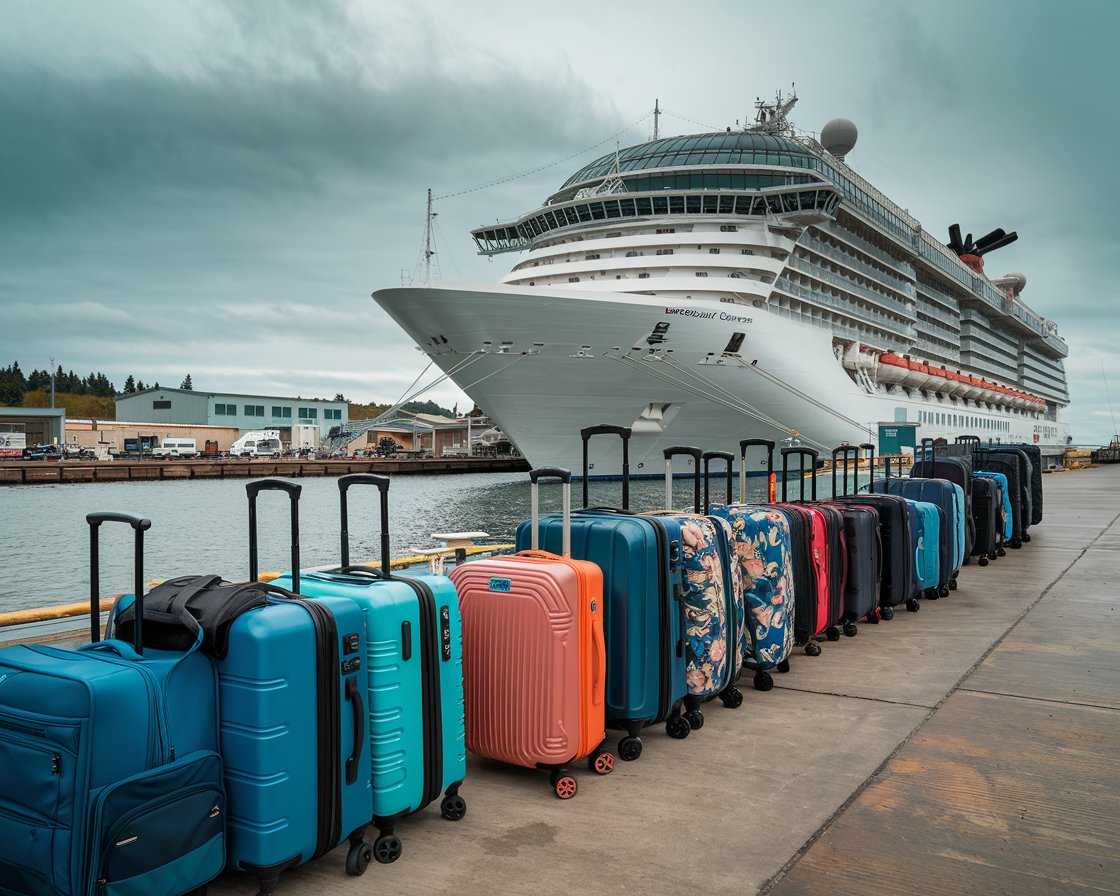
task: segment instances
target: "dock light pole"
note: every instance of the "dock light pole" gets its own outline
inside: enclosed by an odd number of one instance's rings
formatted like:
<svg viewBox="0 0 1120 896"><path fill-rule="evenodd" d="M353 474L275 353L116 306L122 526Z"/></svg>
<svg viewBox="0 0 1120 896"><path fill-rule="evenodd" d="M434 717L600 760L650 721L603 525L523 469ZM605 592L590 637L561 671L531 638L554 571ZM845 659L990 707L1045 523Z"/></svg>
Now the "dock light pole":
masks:
<svg viewBox="0 0 1120 896"><path fill-rule="evenodd" d="M55 356L50 356L50 377L51 387L50 408L54 410L55 404Z"/></svg>

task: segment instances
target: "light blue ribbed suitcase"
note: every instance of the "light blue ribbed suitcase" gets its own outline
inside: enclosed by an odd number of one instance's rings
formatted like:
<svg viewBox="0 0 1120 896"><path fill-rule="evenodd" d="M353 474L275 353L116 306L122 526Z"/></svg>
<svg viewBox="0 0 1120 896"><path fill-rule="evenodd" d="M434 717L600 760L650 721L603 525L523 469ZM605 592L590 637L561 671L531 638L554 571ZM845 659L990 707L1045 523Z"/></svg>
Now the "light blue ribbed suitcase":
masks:
<svg viewBox="0 0 1120 896"><path fill-rule="evenodd" d="M193 646L184 652L144 649L141 630L136 630L134 644L100 639L97 533L102 522L128 522L136 532L135 594L143 595L142 540L150 521L127 514L97 513L86 516L91 526L91 644L75 651L42 646L14 646L0 651L0 894L7 896L129 896L158 893L173 896L198 889L220 873L225 863L225 796L217 747L217 686L214 665Z"/></svg>
<svg viewBox="0 0 1120 896"><path fill-rule="evenodd" d="M604 576L604 628L607 662L605 712L607 727L626 729L627 735L620 740L616 755L627 762L638 759L644 746L639 733L646 726L665 721L667 734L679 740L704 723L700 709L681 714L686 689L685 668L683 577L681 530L677 520L636 514L628 509L629 483L628 445L631 429L605 424L581 430L584 456L584 508L571 514L571 558L596 562ZM616 434L623 439L623 509L588 508L588 440L599 434ZM557 513L539 517L539 548L559 554L563 551L564 515ZM516 550L529 550L532 544L529 520L516 529Z"/></svg>
<svg viewBox="0 0 1120 896"><path fill-rule="evenodd" d="M940 579L941 545L941 511L936 505L929 502L906 499L910 510L911 524L915 561L914 571L915 587L921 595L938 586Z"/></svg>
<svg viewBox="0 0 1120 896"><path fill-rule="evenodd" d="M466 773L461 619L456 588L447 576L391 574L389 564L388 477L355 473L338 479L342 519L340 568L302 573L298 581L300 593L315 598L330 596L349 599L361 610L366 630L367 708L372 770L372 818L381 833L374 845L374 857L381 863L393 862L401 853L401 841L394 832L395 820L419 810L441 797L441 815L457 822L466 814L466 803L458 792ZM350 565L347 501L349 487L359 484L374 485L380 490L382 569L367 565ZM272 583L289 589L295 585L289 572Z"/></svg>

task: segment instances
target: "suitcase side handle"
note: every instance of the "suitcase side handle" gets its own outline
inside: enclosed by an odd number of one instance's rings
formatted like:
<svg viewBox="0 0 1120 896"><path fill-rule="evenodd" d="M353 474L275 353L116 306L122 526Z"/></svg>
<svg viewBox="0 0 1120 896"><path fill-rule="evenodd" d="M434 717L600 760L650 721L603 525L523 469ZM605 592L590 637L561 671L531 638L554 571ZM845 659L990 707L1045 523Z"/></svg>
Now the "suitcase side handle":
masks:
<svg viewBox="0 0 1120 896"><path fill-rule="evenodd" d="M581 429L581 434L583 457L583 499L582 506L586 509L589 505L588 489L589 477L589 439L596 435L618 435L622 440L622 510L629 510L629 441L632 435L632 428L608 424L600 424Z"/></svg>
<svg viewBox="0 0 1120 896"><path fill-rule="evenodd" d="M531 485L531 551L539 552L539 487L541 479L559 479L563 485L562 510L562 557L571 558L571 471L554 467L542 467L531 470L529 474ZM586 470L585 472L584 488L586 494ZM586 450L585 452L585 468L586 466Z"/></svg>
<svg viewBox="0 0 1120 896"><path fill-rule="evenodd" d="M352 785L357 782L359 761L364 744L367 738L367 721L363 698L361 693L362 689L358 685L357 676L352 675L346 679L345 691L346 697L352 708L353 714L353 727L354 731L352 753L345 763L347 785Z"/></svg>
<svg viewBox="0 0 1120 896"><path fill-rule="evenodd" d="M693 460L694 512L699 514L701 507L701 465L703 454L702 450L696 447L679 446L663 449L663 455L666 463L665 482L666 497L665 510L671 510L673 503L672 488L673 480L672 459L677 456L690 456Z"/></svg>
<svg viewBox="0 0 1120 896"><path fill-rule="evenodd" d="M710 463L713 459L724 460L726 464L726 494L725 503L731 504L733 499L732 494L732 486L734 455L730 452L716 451L710 451L702 454L704 485L704 511L707 515L710 511L709 477Z"/></svg>
<svg viewBox="0 0 1120 896"><path fill-rule="evenodd" d="M144 593L143 586L143 533L151 528L151 520L134 514L107 511L87 513L86 520L90 528L90 623L91 643L97 644L101 639L100 623L99 542L100 525L107 522L119 522L128 524L134 531L134 589L136 612L133 645L138 654L143 654L143 641L142 626Z"/></svg>
<svg viewBox="0 0 1120 896"><path fill-rule="evenodd" d="M372 474L350 474L339 478L338 485L340 496L340 518L341 522L340 539L340 565L345 568L350 567L348 519L348 491L351 486L363 484L376 486L379 490L380 504L380 532L382 577L387 580L391 578L390 561L390 545L388 495L390 481L388 477Z"/></svg>
<svg viewBox="0 0 1120 896"><path fill-rule="evenodd" d="M776 444L773 440L752 438L740 440L739 445L740 455L739 502L745 502L746 472L745 460L748 448L758 446L766 448L767 482L772 482L774 471L774 452Z"/></svg>
<svg viewBox="0 0 1120 896"><path fill-rule="evenodd" d="M292 591L298 595L300 566L299 557L299 528L298 503L302 490L302 485L279 479L262 479L245 484L249 503L249 579L253 582L258 581L259 573L258 560L257 499L260 492L271 490L283 491L289 496L290 512Z"/></svg>

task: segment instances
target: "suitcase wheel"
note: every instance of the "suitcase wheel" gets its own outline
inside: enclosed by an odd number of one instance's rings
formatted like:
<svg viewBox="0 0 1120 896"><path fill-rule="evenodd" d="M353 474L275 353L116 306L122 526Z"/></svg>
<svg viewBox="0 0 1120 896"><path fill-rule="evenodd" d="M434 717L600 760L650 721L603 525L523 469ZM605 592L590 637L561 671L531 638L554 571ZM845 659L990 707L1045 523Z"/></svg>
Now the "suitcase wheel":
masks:
<svg viewBox="0 0 1120 896"><path fill-rule="evenodd" d="M821 645L815 640L810 640L805 646L805 654L811 656L819 656L822 651Z"/></svg>
<svg viewBox="0 0 1120 896"><path fill-rule="evenodd" d="M772 675L765 671L759 671L754 674L753 684L756 690L763 691L768 691L772 689L774 684Z"/></svg>
<svg viewBox="0 0 1120 896"><path fill-rule="evenodd" d="M880 616L878 611L873 611L865 617L865 621L869 624L878 624L880 620Z"/></svg>
<svg viewBox="0 0 1120 896"><path fill-rule="evenodd" d="M578 785L575 778L569 774L563 773L559 769L551 772L550 783L556 796L562 800L568 800L575 796L578 790Z"/></svg>
<svg viewBox="0 0 1120 896"><path fill-rule="evenodd" d="M666 723L666 731L669 736L675 739L684 739L690 734L692 729L687 720L683 716L677 715L668 719Z"/></svg>
<svg viewBox="0 0 1120 896"><path fill-rule="evenodd" d="M958 589L957 579L954 578L949 581L948 590L950 591L954 591ZM942 596L948 596L947 594Z"/></svg>
<svg viewBox="0 0 1120 896"><path fill-rule="evenodd" d="M888 606L880 608L879 612L879 616L882 620L889 621L893 619L895 615L895 612L893 607Z"/></svg>
<svg viewBox="0 0 1120 896"><path fill-rule="evenodd" d="M402 852L402 844L400 838L393 834L387 834L378 837L373 846L373 856L379 864L391 864L399 858Z"/></svg>
<svg viewBox="0 0 1120 896"><path fill-rule="evenodd" d="M829 641L839 641L840 637L840 630L835 626L829 626L826 630L825 634Z"/></svg>
<svg viewBox="0 0 1120 896"><path fill-rule="evenodd" d="M1030 542L1032 538L1028 532L1024 532L1022 536L1022 542L1025 543Z"/></svg>
<svg viewBox="0 0 1120 896"><path fill-rule="evenodd" d="M910 612L917 612L920 608L920 601L916 598L909 598L906 603L906 609Z"/></svg>
<svg viewBox="0 0 1120 896"><path fill-rule="evenodd" d="M615 762L615 757L610 751L602 751L593 754L588 757L588 764L590 769L600 775L605 775L610 774L613 770Z"/></svg>
<svg viewBox="0 0 1120 896"><path fill-rule="evenodd" d="M846 621L843 625L843 634L848 637L853 637L857 635L858 629L855 623L851 621Z"/></svg>
<svg viewBox="0 0 1120 896"><path fill-rule="evenodd" d="M360 876L364 874L373 859L373 847L363 840L351 845L346 861L346 873L351 876Z"/></svg>
<svg viewBox="0 0 1120 896"><path fill-rule="evenodd" d="M989 559L985 556L981 556L978 561L979 566L986 567L989 563Z"/></svg>
<svg viewBox="0 0 1120 896"><path fill-rule="evenodd" d="M686 721L692 730L698 730L704 726L704 717L702 712L698 708L685 713L683 717Z"/></svg>
<svg viewBox="0 0 1120 896"><path fill-rule="evenodd" d="M937 594L938 598L948 597L952 588L951 584L950 586L940 586L937 590Z"/></svg>
<svg viewBox="0 0 1120 896"><path fill-rule="evenodd" d="M637 736L629 735L619 741L617 753L618 757L624 761L628 762L637 760L642 755L643 744L641 738Z"/></svg>
<svg viewBox="0 0 1120 896"><path fill-rule="evenodd" d="M1002 557L1006 556L1006 550L1002 547L1001 547L997 549L997 555L998 557Z"/></svg>
<svg viewBox="0 0 1120 896"><path fill-rule="evenodd" d="M1012 540L1010 545L1012 549L1020 549L1022 546L1026 538L1026 535L1021 538L1015 538Z"/></svg>
<svg viewBox="0 0 1120 896"><path fill-rule="evenodd" d="M733 709L740 707L743 702L743 696L741 690L732 686L723 691L720 695L721 700L726 708Z"/></svg>
<svg viewBox="0 0 1120 896"><path fill-rule="evenodd" d="M456 793L447 795L443 799L441 803L441 814L444 819L451 821L459 821L466 815L467 807L464 799Z"/></svg>
<svg viewBox="0 0 1120 896"><path fill-rule="evenodd" d="M787 658L787 660L783 660L778 664L776 668L779 673L788 673L791 667L789 662Z"/></svg>

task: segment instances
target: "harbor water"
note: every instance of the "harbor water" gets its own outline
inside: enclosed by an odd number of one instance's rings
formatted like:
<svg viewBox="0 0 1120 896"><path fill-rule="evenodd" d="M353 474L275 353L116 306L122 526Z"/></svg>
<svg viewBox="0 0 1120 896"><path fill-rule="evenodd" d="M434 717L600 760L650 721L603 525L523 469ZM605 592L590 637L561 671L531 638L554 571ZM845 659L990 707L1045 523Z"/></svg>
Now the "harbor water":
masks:
<svg viewBox="0 0 1120 896"><path fill-rule="evenodd" d="M0 612L85 600L89 596L87 512L108 510L138 513L152 520L145 542L145 576L148 581L190 574L218 574L234 581L247 577L247 502L244 481L216 479L11 486L0 491L3 514L0 541L3 574L0 578ZM494 543L512 542L517 524L529 516L529 484L525 474L504 473L393 477L390 488L391 552L394 558L441 545L430 537L435 532L485 531ZM298 479L303 488L300 504L301 567L336 563L339 556L339 495L336 478ZM290 569L287 497L281 492L266 492L258 499L261 571ZM132 591L132 530L122 524L102 526L101 595ZM380 544L376 489L352 488L349 500L352 562L377 559ZM664 483L658 479L631 482L631 507L637 511L657 509L664 505ZM620 481L591 482L590 503L617 507L621 499ZM560 487L544 484L541 495L542 512L560 509ZM676 480L673 503L678 507L691 506L692 480ZM764 494L764 479L748 479L748 497L757 500ZM722 497L723 479L712 478L712 500ZM573 505L581 502L581 483L573 484Z"/></svg>

